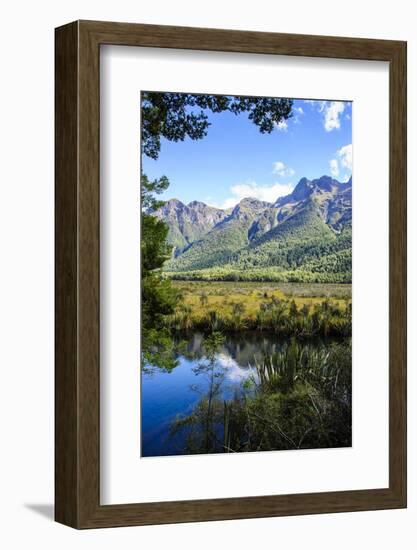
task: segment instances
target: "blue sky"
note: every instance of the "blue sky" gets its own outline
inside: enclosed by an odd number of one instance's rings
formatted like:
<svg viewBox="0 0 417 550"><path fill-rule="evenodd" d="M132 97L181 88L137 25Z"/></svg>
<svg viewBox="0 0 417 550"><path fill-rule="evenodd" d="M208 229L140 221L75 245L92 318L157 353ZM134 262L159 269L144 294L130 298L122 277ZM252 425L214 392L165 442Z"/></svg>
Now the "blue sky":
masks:
<svg viewBox="0 0 417 550"><path fill-rule="evenodd" d="M325 175L330 175L344 182L352 173L352 111L350 102L294 100L293 117L269 134L261 134L256 126L249 121L245 112L237 116L228 112L216 114L208 113L211 125L205 138L195 141L187 139L183 142L172 142L162 139L159 157L156 161L143 155L142 170L152 179L165 175L170 179L170 188L160 197L164 200L175 197L185 203L197 200L222 208L234 206L243 198L251 196L271 202L289 193L303 176L312 179Z"/></svg>

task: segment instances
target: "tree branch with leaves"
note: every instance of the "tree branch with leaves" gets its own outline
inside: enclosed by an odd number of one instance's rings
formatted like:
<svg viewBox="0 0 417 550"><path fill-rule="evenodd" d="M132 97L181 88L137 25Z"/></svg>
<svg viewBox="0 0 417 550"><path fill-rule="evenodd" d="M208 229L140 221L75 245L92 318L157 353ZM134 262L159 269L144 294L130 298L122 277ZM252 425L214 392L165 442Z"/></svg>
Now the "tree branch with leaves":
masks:
<svg viewBox="0 0 417 550"><path fill-rule="evenodd" d="M159 155L161 147L161 137L173 142L184 141L187 137L193 140L198 140L205 137L211 122L209 122L208 112L219 113L227 111L237 115L248 112L248 117L259 129L260 133L271 133L275 127L292 116L293 100L286 98L253 97L198 94L147 92L142 92L142 151L144 155L156 160Z"/></svg>

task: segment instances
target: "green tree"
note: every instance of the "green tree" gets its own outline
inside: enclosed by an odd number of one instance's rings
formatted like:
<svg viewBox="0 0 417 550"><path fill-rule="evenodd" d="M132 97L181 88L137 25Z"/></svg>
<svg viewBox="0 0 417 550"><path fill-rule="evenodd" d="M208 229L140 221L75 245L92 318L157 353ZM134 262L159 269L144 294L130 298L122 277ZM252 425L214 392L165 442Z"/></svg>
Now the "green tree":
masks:
<svg viewBox="0 0 417 550"><path fill-rule="evenodd" d="M292 116L291 112L293 103L292 99L282 98L252 97L198 94L149 92L142 92L142 153L151 158L158 159L161 145L161 137L173 142L182 141L187 137L196 140L201 139L207 135L207 131L210 125L206 111L217 113L228 111L236 115L247 112L249 118L259 129L261 133L271 133L276 125Z"/></svg>
<svg viewBox="0 0 417 550"><path fill-rule="evenodd" d="M152 364L169 371L176 366L173 341L168 332L164 327L164 317L173 313L180 297L179 292L174 288L169 280L163 278L161 271L163 264L170 256L171 248L167 243L168 228L164 222L153 216L148 212L160 207L161 203L153 195L162 193L169 185L168 179L164 176L157 180L151 181L142 173L141 180L141 194L142 212L141 235L142 285L141 289L142 299L142 358L146 370L146 365Z"/></svg>
<svg viewBox="0 0 417 550"><path fill-rule="evenodd" d="M169 181L167 177L163 176L158 179L150 181L146 175L142 173L141 176L141 206L143 212L154 211L163 206L164 202L156 199L154 194L160 194L164 192L169 186Z"/></svg>

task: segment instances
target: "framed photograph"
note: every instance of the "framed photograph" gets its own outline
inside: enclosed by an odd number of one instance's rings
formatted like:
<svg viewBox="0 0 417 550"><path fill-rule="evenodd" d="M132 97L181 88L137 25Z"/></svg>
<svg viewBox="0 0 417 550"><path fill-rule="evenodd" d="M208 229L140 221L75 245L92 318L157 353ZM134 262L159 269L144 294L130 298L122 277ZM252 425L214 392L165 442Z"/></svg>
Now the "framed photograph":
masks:
<svg viewBox="0 0 417 550"><path fill-rule="evenodd" d="M406 507L406 42L84 21L76 21L56 30L56 520L77 529L398 508Z"/></svg>

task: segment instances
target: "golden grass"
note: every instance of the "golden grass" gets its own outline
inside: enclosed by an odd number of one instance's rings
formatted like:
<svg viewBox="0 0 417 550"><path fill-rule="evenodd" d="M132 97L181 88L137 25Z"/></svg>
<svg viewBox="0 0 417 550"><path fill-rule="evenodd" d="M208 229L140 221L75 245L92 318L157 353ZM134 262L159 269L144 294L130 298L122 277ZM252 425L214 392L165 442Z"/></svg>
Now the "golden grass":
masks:
<svg viewBox="0 0 417 550"><path fill-rule="evenodd" d="M193 318L203 318L209 311L214 310L218 314L228 318L232 315L233 304L240 303L244 308L243 317L255 317L261 304L270 302L272 297L282 300L294 299L298 309L305 304L312 306L328 298L340 307L345 307L351 298L351 285L271 283L223 282L173 281L173 285L180 290L183 297L183 305L190 307Z"/></svg>

